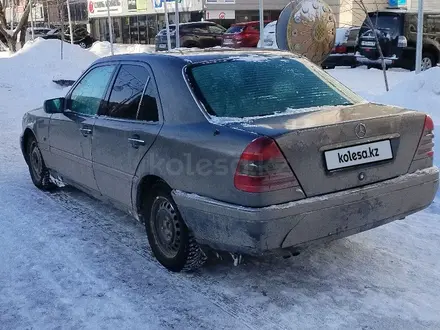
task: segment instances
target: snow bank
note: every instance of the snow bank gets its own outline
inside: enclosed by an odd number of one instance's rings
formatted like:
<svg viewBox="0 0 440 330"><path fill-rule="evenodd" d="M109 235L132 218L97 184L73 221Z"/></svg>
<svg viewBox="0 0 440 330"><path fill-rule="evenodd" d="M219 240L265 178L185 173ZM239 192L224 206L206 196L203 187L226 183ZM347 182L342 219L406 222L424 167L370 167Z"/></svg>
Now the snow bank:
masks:
<svg viewBox="0 0 440 330"><path fill-rule="evenodd" d="M69 79L76 80L87 67L98 58L95 54L83 49L76 45L72 45L68 43L63 43L63 60L61 60L60 49L62 43L58 40L46 40L39 38L33 42L29 42L19 51L9 57L0 58L0 75L1 79L0 88L0 98L3 100L8 99L8 106L14 109L19 107L21 112L25 112L31 108L40 106L45 99L64 95L65 91L54 83L53 80L58 79Z"/></svg>
<svg viewBox="0 0 440 330"><path fill-rule="evenodd" d="M372 101L400 106L429 113L433 118L435 122L440 122L440 66L426 71L418 75L414 73L409 73L404 81L394 86L390 92L372 97Z"/></svg>
<svg viewBox="0 0 440 330"><path fill-rule="evenodd" d="M135 44L131 45L119 44L114 44L114 55L123 54L146 53L150 53L155 52L155 45L145 45ZM109 42L105 41L103 42L95 42L90 49L90 52L99 57L105 57L111 55L111 47Z"/></svg>

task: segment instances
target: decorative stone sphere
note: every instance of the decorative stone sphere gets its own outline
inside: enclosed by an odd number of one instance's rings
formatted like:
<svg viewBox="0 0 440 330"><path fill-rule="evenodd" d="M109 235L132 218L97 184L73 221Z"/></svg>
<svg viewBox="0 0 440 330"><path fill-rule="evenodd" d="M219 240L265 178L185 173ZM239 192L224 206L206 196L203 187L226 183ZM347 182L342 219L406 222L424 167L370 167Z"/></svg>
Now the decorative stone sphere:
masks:
<svg viewBox="0 0 440 330"><path fill-rule="evenodd" d="M321 0L293 0L282 11L277 22L276 29L276 37L278 48L302 55L317 64L321 64L330 53L335 44L336 24L335 18L331 9L327 3Z"/></svg>

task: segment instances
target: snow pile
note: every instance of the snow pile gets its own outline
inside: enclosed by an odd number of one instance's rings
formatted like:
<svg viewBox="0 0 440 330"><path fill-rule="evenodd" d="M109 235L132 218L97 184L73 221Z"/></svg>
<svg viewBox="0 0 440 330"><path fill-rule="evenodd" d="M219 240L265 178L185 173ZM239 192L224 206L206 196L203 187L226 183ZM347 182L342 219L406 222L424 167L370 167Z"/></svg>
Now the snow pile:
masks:
<svg viewBox="0 0 440 330"><path fill-rule="evenodd" d="M34 107L40 106L45 99L64 95L65 91L55 84L52 80L59 79L69 79L73 80L77 79L80 75L91 63L95 61L98 57L92 53L83 49L76 45L72 45L68 43L63 43L63 60L61 60L60 49L62 43L58 40L45 40L40 38L32 42L28 42L21 50L7 58L0 58L0 98L4 100L8 99L9 107L20 104L20 111L26 111Z"/></svg>
<svg viewBox="0 0 440 330"><path fill-rule="evenodd" d="M408 74L405 80L392 88L390 92L375 96L371 98L372 101L404 107L410 109L427 112L434 117L434 121L440 122L440 68L438 67L425 71L418 75L414 73Z"/></svg>
<svg viewBox="0 0 440 330"><path fill-rule="evenodd" d="M134 44L130 45L120 44L114 44L113 46L115 55L122 54L146 53L155 52L155 45L146 45ZM99 57L111 56L111 44L106 41L103 42L95 42L90 49L90 52Z"/></svg>
<svg viewBox="0 0 440 330"><path fill-rule="evenodd" d="M341 67L331 70L327 70L326 72L344 84L359 95L370 101L372 101L386 92L384 80L382 71L377 69L369 69L369 71L365 65L354 69L347 67ZM387 71L388 82L391 89L402 82L407 80L411 73L406 70L398 68L392 68Z"/></svg>

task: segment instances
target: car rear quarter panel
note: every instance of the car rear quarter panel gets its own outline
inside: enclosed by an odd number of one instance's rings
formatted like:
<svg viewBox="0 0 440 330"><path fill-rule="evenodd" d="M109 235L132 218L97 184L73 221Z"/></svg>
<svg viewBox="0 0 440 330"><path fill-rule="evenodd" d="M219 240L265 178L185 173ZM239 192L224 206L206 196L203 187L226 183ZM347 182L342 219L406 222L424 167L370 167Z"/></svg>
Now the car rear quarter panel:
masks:
<svg viewBox="0 0 440 330"><path fill-rule="evenodd" d="M150 61L158 88L164 116L164 125L154 144L142 160L137 170L133 187L133 200L136 201L139 191L139 184L144 177L152 175L162 178L171 188L197 194L230 203L247 206L259 207L286 202L292 200L292 196L296 195L293 188L263 194L247 193L237 190L234 185L234 176L238 161L242 153L248 144L259 135L249 132L211 123L198 106L191 93L182 73L184 65L181 60L171 60L166 66Z"/></svg>
<svg viewBox="0 0 440 330"><path fill-rule="evenodd" d="M149 175L153 175L161 178L173 189L195 194L238 205L258 207L282 203L292 200L292 196L298 195L293 188L258 194L254 193L248 193L237 190L234 185L234 174L241 154L247 145L259 135L225 127L216 125L206 122L181 125L174 125L165 123L153 146L142 160L136 175L134 196L138 196L138 189L141 179Z"/></svg>

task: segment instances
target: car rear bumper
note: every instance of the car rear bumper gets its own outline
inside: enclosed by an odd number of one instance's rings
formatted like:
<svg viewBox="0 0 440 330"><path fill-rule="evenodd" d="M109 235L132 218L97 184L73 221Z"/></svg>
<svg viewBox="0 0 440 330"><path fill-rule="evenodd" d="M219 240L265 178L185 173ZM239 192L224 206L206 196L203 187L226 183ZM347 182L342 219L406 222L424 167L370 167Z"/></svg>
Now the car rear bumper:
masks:
<svg viewBox="0 0 440 330"><path fill-rule="evenodd" d="M173 196L185 221L194 234L199 243L215 249L231 252L259 255L274 250L290 248L297 248L348 236L400 219L425 208L432 203L438 188L439 172L435 166L415 173L363 187L278 205L260 208L243 207L218 201L200 196L173 190Z"/></svg>
<svg viewBox="0 0 440 330"><path fill-rule="evenodd" d="M322 64L322 66L330 67L335 66L353 66L357 64L357 62L356 57L354 53L351 54L349 53L345 54L330 54L325 60Z"/></svg>
<svg viewBox="0 0 440 330"><path fill-rule="evenodd" d="M379 66L383 65L382 64L382 60L380 59L370 59L364 56L360 55L356 55L356 60L361 64L370 65L368 64ZM399 59L396 57L388 57L383 59L385 60L384 61L387 66L391 66Z"/></svg>

